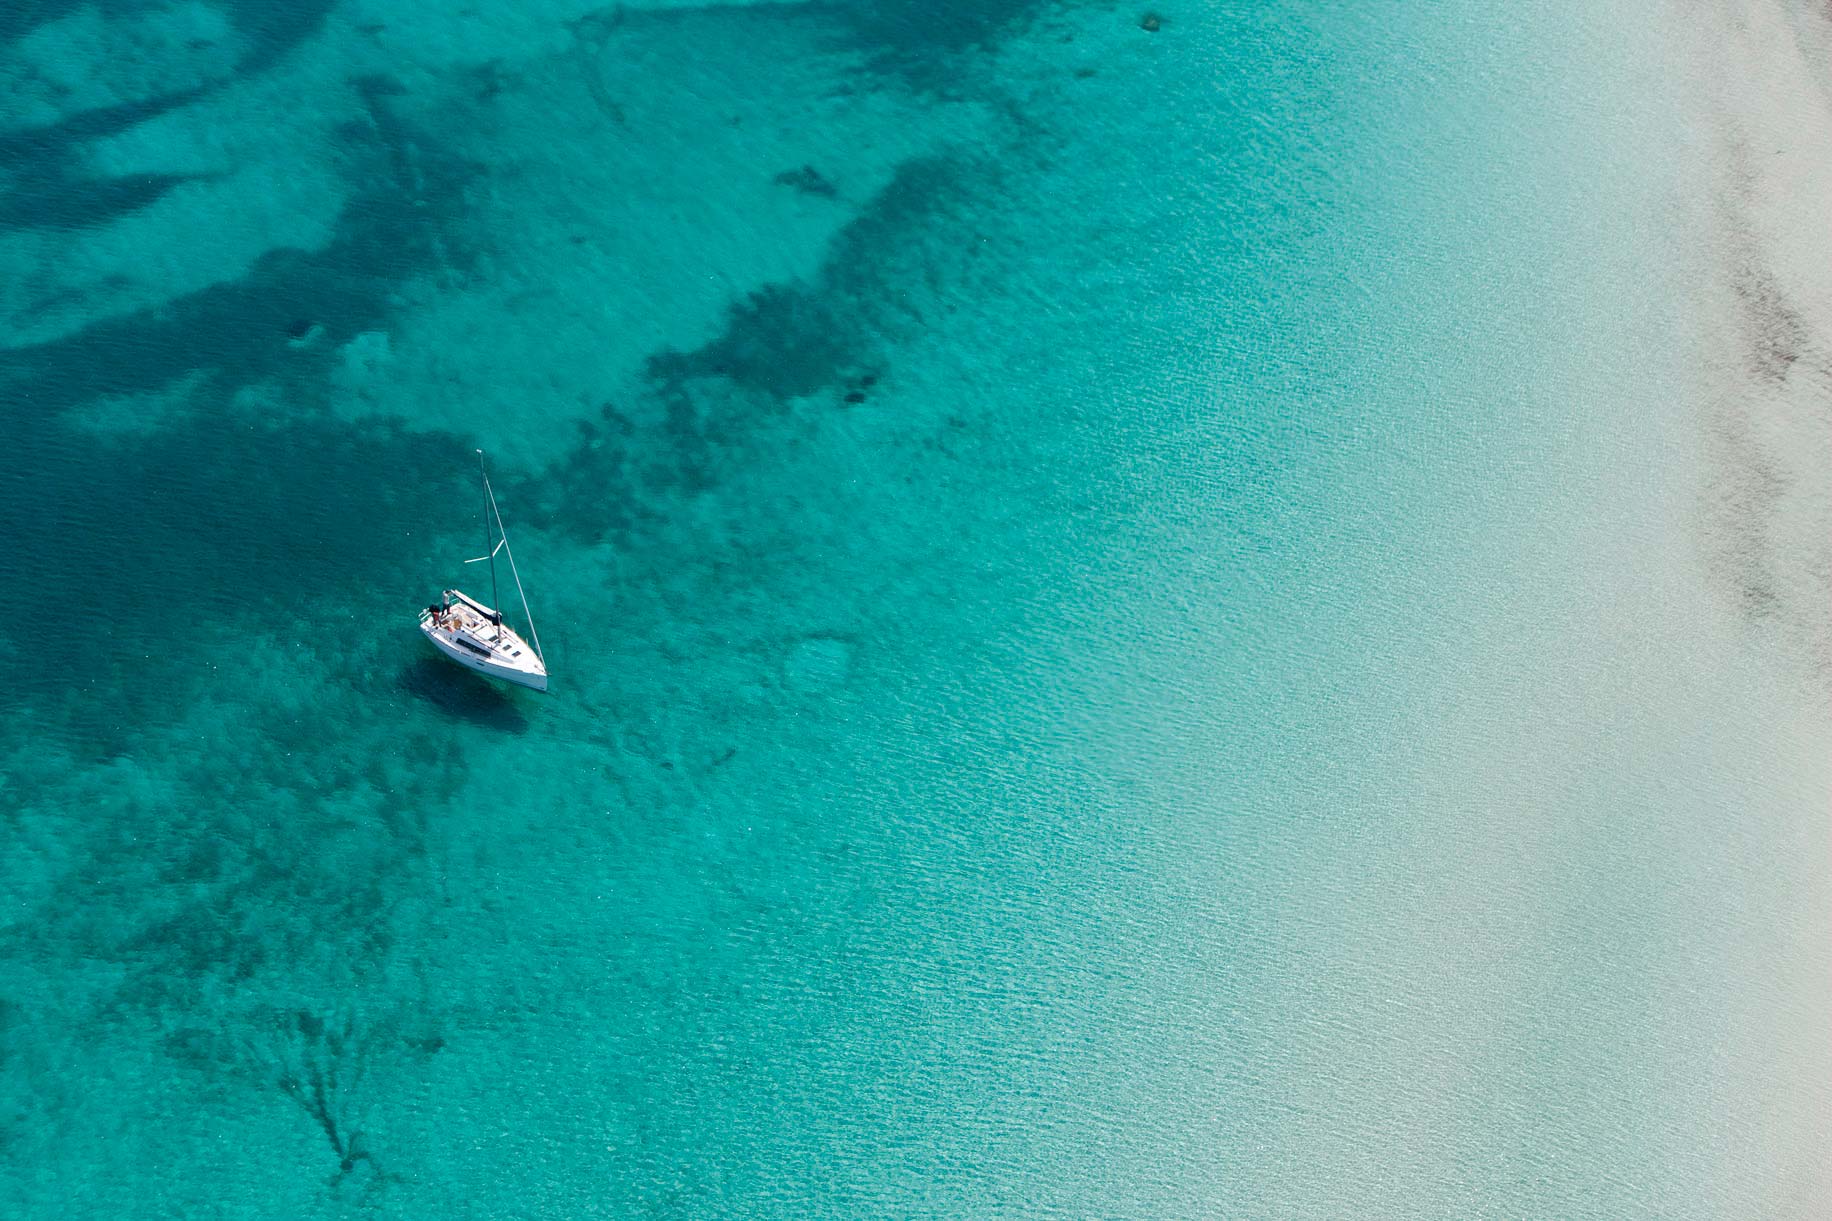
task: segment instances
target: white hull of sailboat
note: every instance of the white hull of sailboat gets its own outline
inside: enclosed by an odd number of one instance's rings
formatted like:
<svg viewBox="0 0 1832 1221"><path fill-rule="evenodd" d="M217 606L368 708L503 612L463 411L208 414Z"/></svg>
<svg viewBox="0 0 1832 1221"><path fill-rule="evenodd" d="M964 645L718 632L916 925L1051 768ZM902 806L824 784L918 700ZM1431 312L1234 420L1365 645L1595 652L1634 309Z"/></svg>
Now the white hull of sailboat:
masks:
<svg viewBox="0 0 1832 1221"><path fill-rule="evenodd" d="M462 665L484 675L543 692L548 688L548 677L544 664L534 650L514 631L479 614L480 605L458 594L460 601L440 617L424 611L419 622L421 631L441 653Z"/></svg>

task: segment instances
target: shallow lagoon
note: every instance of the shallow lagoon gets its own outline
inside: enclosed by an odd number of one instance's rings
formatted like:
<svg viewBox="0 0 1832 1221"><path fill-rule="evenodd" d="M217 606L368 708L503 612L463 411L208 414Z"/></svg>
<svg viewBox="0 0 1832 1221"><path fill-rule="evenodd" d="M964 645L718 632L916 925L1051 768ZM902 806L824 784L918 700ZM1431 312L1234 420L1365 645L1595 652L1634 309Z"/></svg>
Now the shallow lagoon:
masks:
<svg viewBox="0 0 1832 1221"><path fill-rule="evenodd" d="M1828 1061L1812 1031L1826 977L1824 685L1788 616L1753 614L1700 489L1721 488L1686 359L1711 250L1680 253L1694 137L1674 50L1605 6L1199 5L1143 16L1106 5L388 6L377 1L270 13L252 3L34 12L7 24L5 389L14 424L0 494L16 608L5 694L0 1144L8 1206L30 1215L1294 1215L1751 1215L1813 1198ZM488 448L555 679L548 699L488 687L427 651L412 616L476 549L475 447Z"/></svg>

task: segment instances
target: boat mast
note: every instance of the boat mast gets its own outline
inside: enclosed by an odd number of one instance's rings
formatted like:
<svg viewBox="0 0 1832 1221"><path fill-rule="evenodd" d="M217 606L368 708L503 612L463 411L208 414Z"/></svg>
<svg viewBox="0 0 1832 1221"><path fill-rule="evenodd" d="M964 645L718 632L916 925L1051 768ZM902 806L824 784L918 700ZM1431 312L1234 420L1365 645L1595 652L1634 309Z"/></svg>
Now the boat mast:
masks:
<svg viewBox="0 0 1832 1221"><path fill-rule="evenodd" d="M490 528L493 497L490 491L483 451L478 448L480 467L486 498L484 509L484 519L486 530L486 553L489 559L492 582L491 605L496 616L496 640L501 641L501 614L496 572L494 564L495 546L494 539Z"/></svg>
<svg viewBox="0 0 1832 1221"><path fill-rule="evenodd" d="M484 481L489 510L494 516L499 541L497 545L503 550L508 560L536 655L544 662L544 654L526 597L506 534L486 473ZM500 609L498 613L500 630Z"/></svg>

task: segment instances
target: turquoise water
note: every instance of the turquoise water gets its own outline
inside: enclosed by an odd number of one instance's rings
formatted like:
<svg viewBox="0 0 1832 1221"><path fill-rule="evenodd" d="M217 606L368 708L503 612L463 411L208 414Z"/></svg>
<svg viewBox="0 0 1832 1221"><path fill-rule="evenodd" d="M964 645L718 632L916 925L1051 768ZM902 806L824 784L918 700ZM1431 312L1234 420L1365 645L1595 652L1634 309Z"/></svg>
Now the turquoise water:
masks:
<svg viewBox="0 0 1832 1221"><path fill-rule="evenodd" d="M0 472L10 603L0 761L0 1206L18 1216L1810 1216L1821 1193L1832 1059L1815 1029L1829 991L1824 678L1699 561L1684 281L1671 202L1686 133L1657 38L1627 9L1569 4L1194 4L1158 10L1043 4L254 4L38 5L1 18L0 215L9 457ZM413 618L478 547L475 448L486 448L554 679L547 697L492 687L431 654Z"/></svg>

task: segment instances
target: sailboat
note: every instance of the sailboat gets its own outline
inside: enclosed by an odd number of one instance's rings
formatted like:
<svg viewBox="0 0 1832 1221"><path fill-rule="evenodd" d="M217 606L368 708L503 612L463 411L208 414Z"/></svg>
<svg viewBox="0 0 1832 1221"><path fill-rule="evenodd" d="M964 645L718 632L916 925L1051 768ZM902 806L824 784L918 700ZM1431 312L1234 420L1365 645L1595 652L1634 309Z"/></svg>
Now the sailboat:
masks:
<svg viewBox="0 0 1832 1221"><path fill-rule="evenodd" d="M443 591L442 600L421 611L419 628L438 650L460 664L491 677L540 691L547 691L548 675L538 638L484 464L483 451L478 451L485 498L486 554L464 562L475 563L486 562L490 565L492 604L498 600L496 557L499 552L506 557L520 600L533 645L503 622L502 612L454 588Z"/></svg>

